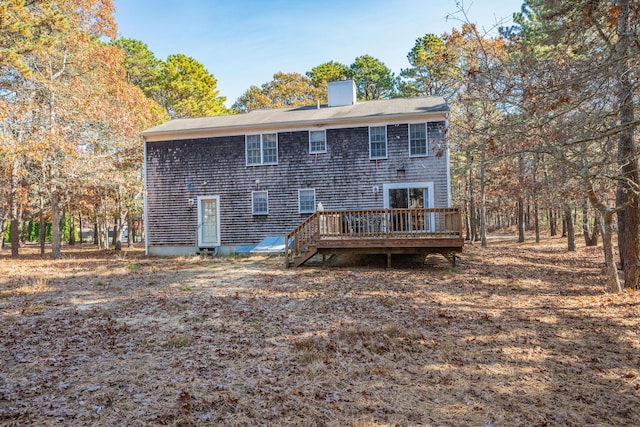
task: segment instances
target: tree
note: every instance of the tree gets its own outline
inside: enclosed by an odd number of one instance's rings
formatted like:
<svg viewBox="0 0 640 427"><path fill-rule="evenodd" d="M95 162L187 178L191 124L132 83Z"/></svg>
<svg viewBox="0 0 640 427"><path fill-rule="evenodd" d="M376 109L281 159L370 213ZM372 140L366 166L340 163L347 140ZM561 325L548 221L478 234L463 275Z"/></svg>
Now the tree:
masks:
<svg viewBox="0 0 640 427"><path fill-rule="evenodd" d="M638 75L638 59L640 47L640 29L637 25L640 11L634 2L618 1L610 2L530 0L524 3L522 12L516 16L518 24L514 30L506 33L518 44L520 54L530 65L522 74L528 82L524 87L522 99L527 103L528 115L539 129L545 128L553 135L561 135L555 146L547 145L546 149L560 161L566 162L570 170L582 179L592 205L598 209L603 221L603 237L606 259L613 290L620 289L611 250L611 221L614 214L618 215L620 257L627 287L636 288L640 287L640 210L638 199L640 180L638 173L638 150L634 135L638 123L633 114L637 107ZM598 188L611 188L602 182L603 176L612 181L617 187L615 204L607 204L608 193L600 193ZM612 139L617 140L617 146L612 146ZM568 122L576 125L566 128Z"/></svg>
<svg viewBox="0 0 640 427"><path fill-rule="evenodd" d="M380 60L368 55L364 55L356 58L353 64L350 65L349 72L349 77L353 79L356 85L358 99L363 100L370 100L390 98L395 94L396 79L390 69L383 64Z"/></svg>
<svg viewBox="0 0 640 427"><path fill-rule="evenodd" d="M219 91L216 89L217 81L213 75L207 71L201 63L183 54L175 54L168 57L163 70L163 90L162 101L169 114L173 118L213 116L224 114L228 112L224 105L226 98L219 95Z"/></svg>
<svg viewBox="0 0 640 427"><path fill-rule="evenodd" d="M53 0L32 2L26 6L31 15L39 17L56 14L55 26L49 21L29 29L47 42L22 52L18 59L0 65L0 81L4 89L0 93L0 144L2 176L10 183L7 195L0 194L11 205L12 227L19 226L22 212L28 212L34 203L42 221L47 215L52 221L52 258L61 257L62 218L64 214L97 194L92 189L118 184L119 188L134 187L141 193L139 182L142 152L138 135L141 130L164 119L161 107L150 100L139 89L127 82L123 64L125 57L123 49L100 41L114 37L113 6L109 0L73 0L61 3ZM101 200L125 200L126 194L107 191L100 194ZM0 39L6 36L4 27L0 27ZM50 216L43 213L44 208L50 209ZM100 203L92 198L91 202L96 206ZM12 239L20 234L13 230ZM17 251L18 243L11 246Z"/></svg>
<svg viewBox="0 0 640 427"><path fill-rule="evenodd" d="M20 75L30 76L32 71L28 59L30 54L46 48L52 45L54 40L50 35L51 30L61 28L64 24L64 16L58 8L51 6L51 2L44 1L30 2L23 0L11 0L0 3L0 70L14 70Z"/></svg>
<svg viewBox="0 0 640 427"><path fill-rule="evenodd" d="M428 34L417 39L414 46L407 55L411 67L401 70L399 88L400 92L404 97L423 96L442 96L451 100L459 87L460 78L458 57L454 49L446 43L445 38L432 34Z"/></svg>
<svg viewBox="0 0 640 427"><path fill-rule="evenodd" d="M313 86L309 78L298 73L287 73L279 72L273 75L273 80L265 83L259 88L256 86L252 86L242 95L238 99L234 104L232 108L239 112L247 112L255 109L270 108L282 108L296 106L314 105L320 99L321 95L320 90Z"/></svg>
<svg viewBox="0 0 640 427"><path fill-rule="evenodd" d="M306 72L306 76L311 80L311 84L320 92L321 103L326 103L328 100L327 86L328 82L340 80L348 78L349 74L349 67L343 64L334 61L330 61L312 68L311 71Z"/></svg>
<svg viewBox="0 0 640 427"><path fill-rule="evenodd" d="M160 104L162 104L163 62L155 57L154 53L150 50L146 44L138 40L126 38L120 38L112 43L126 53L123 64L126 71L126 81L141 89L146 96Z"/></svg>

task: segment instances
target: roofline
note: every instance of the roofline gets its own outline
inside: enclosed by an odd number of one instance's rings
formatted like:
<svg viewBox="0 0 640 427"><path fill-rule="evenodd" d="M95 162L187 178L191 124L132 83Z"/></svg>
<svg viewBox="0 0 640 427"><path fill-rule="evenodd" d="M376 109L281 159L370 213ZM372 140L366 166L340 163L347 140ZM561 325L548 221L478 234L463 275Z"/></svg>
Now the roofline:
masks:
<svg viewBox="0 0 640 427"><path fill-rule="evenodd" d="M316 127L325 129L338 127L342 128L349 125L378 124L382 123L389 124L396 124L408 119L440 117L448 118L449 108L441 110L426 112L391 114L341 118L336 118L290 122L275 122L259 124L196 128L191 129L160 131L151 132L145 131L139 134L148 142L156 142L229 136L266 131L301 130Z"/></svg>

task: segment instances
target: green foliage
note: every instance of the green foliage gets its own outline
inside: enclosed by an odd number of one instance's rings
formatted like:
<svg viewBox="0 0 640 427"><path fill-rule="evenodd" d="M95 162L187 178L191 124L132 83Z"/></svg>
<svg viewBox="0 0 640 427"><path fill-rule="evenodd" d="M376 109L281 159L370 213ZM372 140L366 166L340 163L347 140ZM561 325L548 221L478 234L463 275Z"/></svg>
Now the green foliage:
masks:
<svg viewBox="0 0 640 427"><path fill-rule="evenodd" d="M311 84L321 93L321 102L326 103L327 101L327 82L340 80L349 77L349 67L343 64L334 61L330 61L312 68L311 71L306 72L306 76L311 80Z"/></svg>
<svg viewBox="0 0 640 427"><path fill-rule="evenodd" d="M146 96L162 105L162 100L163 62L155 57L154 53L150 50L146 44L138 40L125 38L121 38L111 43L122 49L126 54L123 65L127 73L126 77L128 82L141 89Z"/></svg>
<svg viewBox="0 0 640 427"><path fill-rule="evenodd" d="M455 93L458 85L457 78L459 74L458 57L453 49L449 48L442 37L432 34L428 34L417 39L414 46L407 56L411 67L401 71L400 75L403 79L399 86L401 94L406 97L419 96L444 96L451 99Z"/></svg>
<svg viewBox="0 0 640 427"><path fill-rule="evenodd" d="M231 113L224 105L226 98L219 95L217 88L217 79L199 62L194 59L183 54L170 55L165 63L158 59L144 42L133 39L121 38L112 43L126 53L123 65L126 71L127 81L142 90L146 96L165 108L171 118L177 118L211 116Z"/></svg>
<svg viewBox="0 0 640 427"><path fill-rule="evenodd" d="M223 104L227 98L219 96L219 92L216 88L217 84L217 79L205 69L203 65L194 59L182 54L169 55L164 67L164 82L163 86L164 94L164 104L172 118L212 116L228 113Z"/></svg>
<svg viewBox="0 0 640 427"><path fill-rule="evenodd" d="M56 40L50 35L57 29L66 25L64 14L58 7L54 7L47 1L29 2L12 0L0 2L0 69L14 69L20 74L27 77L32 76L32 70L29 65L29 59L31 54L47 48L54 44Z"/></svg>
<svg viewBox="0 0 640 427"><path fill-rule="evenodd" d="M279 72L273 75L273 80L265 83L259 88L256 86L251 86L234 104L232 108L236 111L241 112L247 112L255 109L266 108L281 108L294 106L313 105L322 97L321 92L311 84L311 79L303 75L296 73L287 73Z"/></svg>
<svg viewBox="0 0 640 427"><path fill-rule="evenodd" d="M369 55L364 55L356 58L354 62L349 69L349 77L353 79L356 85L357 91L358 100L371 100L389 98L395 94L396 80L390 69L379 60Z"/></svg>

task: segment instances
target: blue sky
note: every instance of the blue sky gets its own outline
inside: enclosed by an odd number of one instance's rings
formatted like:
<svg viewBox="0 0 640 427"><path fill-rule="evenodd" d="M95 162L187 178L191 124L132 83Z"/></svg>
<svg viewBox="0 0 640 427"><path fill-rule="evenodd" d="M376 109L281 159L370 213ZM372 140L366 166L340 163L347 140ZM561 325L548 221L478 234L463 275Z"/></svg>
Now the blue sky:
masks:
<svg viewBox="0 0 640 427"><path fill-rule="evenodd" d="M331 60L350 65L357 56L368 54L382 61L397 75L401 69L409 66L406 56L417 38L427 33L441 34L461 25L459 20L450 16L457 11L456 0L261 0L163 0L114 0L119 36L141 40L163 61L169 54L182 53L199 61L217 78L220 95L228 97L225 105L229 106L252 85L260 85L272 79L274 73L279 71L304 73L313 67ZM488 31L520 9L522 0L465 0L465 6L470 20Z"/></svg>

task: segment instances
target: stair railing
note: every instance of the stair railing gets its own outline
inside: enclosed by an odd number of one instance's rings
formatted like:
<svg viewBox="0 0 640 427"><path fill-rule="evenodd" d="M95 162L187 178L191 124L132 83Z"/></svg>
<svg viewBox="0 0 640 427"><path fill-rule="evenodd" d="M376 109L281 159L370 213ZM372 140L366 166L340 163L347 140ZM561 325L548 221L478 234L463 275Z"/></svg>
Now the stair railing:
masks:
<svg viewBox="0 0 640 427"><path fill-rule="evenodd" d="M285 237L285 262L287 266L293 263L295 257L301 255L312 245L317 241L320 235L319 217L319 213L317 212L307 218Z"/></svg>

